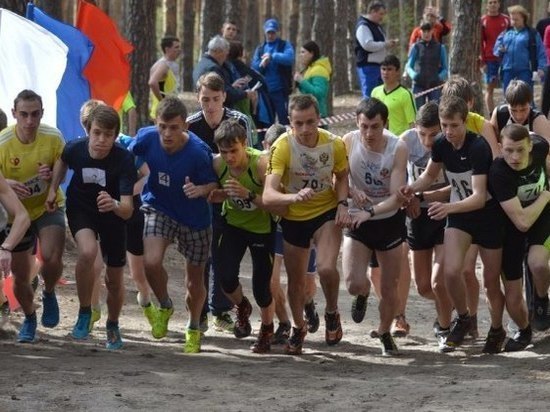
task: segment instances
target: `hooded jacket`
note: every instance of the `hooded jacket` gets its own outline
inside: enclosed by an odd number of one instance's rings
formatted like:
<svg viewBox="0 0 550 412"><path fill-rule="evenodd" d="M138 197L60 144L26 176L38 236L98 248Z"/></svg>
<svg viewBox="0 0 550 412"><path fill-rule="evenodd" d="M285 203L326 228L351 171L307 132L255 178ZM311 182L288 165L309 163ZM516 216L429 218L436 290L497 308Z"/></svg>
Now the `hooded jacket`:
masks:
<svg viewBox="0 0 550 412"><path fill-rule="evenodd" d="M319 104L319 108L321 117L326 117L328 113L327 99L329 90L329 85L332 69L330 62L327 57L322 56L310 64L305 71L303 80L299 82L298 87L301 93L308 94L312 94L317 100Z"/></svg>

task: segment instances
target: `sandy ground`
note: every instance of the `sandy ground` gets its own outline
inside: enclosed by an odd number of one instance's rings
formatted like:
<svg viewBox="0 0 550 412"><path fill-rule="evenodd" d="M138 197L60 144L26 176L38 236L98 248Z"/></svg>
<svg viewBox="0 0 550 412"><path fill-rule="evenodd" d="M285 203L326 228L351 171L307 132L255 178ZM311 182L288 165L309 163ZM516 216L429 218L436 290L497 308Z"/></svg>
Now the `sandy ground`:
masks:
<svg viewBox="0 0 550 412"><path fill-rule="evenodd" d="M533 346L524 352L498 355L481 355L482 339L469 342L453 354L439 354L431 328L436 313L432 303L419 297L412 285L407 312L412 334L397 341L401 355L390 358L382 357L378 340L369 338L369 331L378 325L377 298L370 297L366 320L357 325L350 318L351 299L341 281L339 303L342 316L344 335L342 342L333 348L324 343L324 322L318 332L307 336L303 357L284 356L282 347L274 346L271 355L255 355L249 349L259 328L259 311L256 305L252 314L253 336L242 340L209 329L204 338L202 354L187 355L182 352L184 326L187 318L184 306L183 261L172 249L166 262L170 280L169 285L176 311L170 323L168 336L160 341L154 340L135 300L136 290L128 276L126 302L121 319L121 328L125 345L124 350L112 352L105 350L105 314L87 342L75 342L69 336L78 310L75 285L59 286L58 293L61 309L61 324L51 331L39 326L37 343L17 344L14 339L23 316L16 313L0 333L0 411L113 411L150 410L181 411L194 410L217 411L293 411L386 410L455 411L547 410L550 403L550 333L536 333ZM487 308L482 298L478 317L480 333L483 337L489 328ZM250 266L248 255L243 263L241 279L247 294L251 298ZM74 252L67 251L65 275L69 280L74 279ZM322 293L318 287L317 299L321 315L324 307Z"/></svg>

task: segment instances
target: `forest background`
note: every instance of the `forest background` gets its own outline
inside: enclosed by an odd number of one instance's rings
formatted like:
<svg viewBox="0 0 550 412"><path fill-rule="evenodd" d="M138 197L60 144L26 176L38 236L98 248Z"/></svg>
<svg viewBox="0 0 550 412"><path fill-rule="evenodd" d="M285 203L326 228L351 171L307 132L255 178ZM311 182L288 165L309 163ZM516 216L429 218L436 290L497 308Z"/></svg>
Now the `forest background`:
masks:
<svg viewBox="0 0 550 412"><path fill-rule="evenodd" d="M263 41L263 23L267 18L276 17L281 23L281 37L287 39L299 50L299 46L309 39L313 39L320 44L322 53L330 59L333 65L332 90L330 102L332 108L332 98L356 91L358 85L355 68L354 44L355 26L358 15L365 12L368 0L135 0L87 0L103 9L117 23L119 30L135 47L129 61L132 69L131 90L138 109L138 126L148 125L148 110L149 90L147 84L150 67L161 54L159 43L163 35L177 35L182 41L181 75L180 83L185 91L193 91L192 70L211 37L219 32L224 21L229 20L235 22L240 31L238 37L243 43L245 51L250 59L255 47ZM481 74L479 62L480 33L479 20L485 9L486 0L386 0L388 14L384 23L388 38L396 38L400 40L398 49L394 50L404 65L407 57L409 36L413 28L420 22L424 8L428 6L436 7L442 16L452 23L452 33L444 38L449 50L450 74L459 74L470 80L477 90L479 96L477 110L481 112ZM56 19L74 24L78 0L35 0L35 4ZM514 3L523 5L531 14L530 24L534 25L540 18L546 17L547 0L501 0L501 12ZM23 15L27 0L0 0L0 6Z"/></svg>

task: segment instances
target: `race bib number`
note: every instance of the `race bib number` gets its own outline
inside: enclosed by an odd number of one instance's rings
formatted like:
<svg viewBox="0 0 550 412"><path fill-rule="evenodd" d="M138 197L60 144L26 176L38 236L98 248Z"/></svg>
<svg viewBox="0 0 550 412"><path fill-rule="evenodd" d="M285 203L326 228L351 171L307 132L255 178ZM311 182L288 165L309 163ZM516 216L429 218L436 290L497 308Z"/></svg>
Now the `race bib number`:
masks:
<svg viewBox="0 0 550 412"><path fill-rule="evenodd" d="M82 168L82 177L83 183L88 184L97 184L103 187L106 187L106 175L105 170L101 169L93 168Z"/></svg>
<svg viewBox="0 0 550 412"><path fill-rule="evenodd" d="M248 212L251 211L255 210L257 208L255 204L251 201L247 199L237 198L230 198L230 201L232 205L235 209L237 209Z"/></svg>
<svg viewBox="0 0 550 412"><path fill-rule="evenodd" d="M38 196L46 192L48 185L45 181L41 179L37 176L34 177L26 182L24 182L24 184L29 191L30 193L29 197L33 197Z"/></svg>

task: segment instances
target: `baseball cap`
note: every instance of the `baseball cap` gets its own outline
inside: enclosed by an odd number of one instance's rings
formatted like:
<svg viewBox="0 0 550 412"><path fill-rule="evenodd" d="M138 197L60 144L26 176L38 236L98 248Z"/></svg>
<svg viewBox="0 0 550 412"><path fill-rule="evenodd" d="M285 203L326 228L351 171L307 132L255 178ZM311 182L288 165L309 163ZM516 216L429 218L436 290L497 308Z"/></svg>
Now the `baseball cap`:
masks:
<svg viewBox="0 0 550 412"><path fill-rule="evenodd" d="M268 19L264 24L264 32L266 33L270 31L275 31L275 32L279 31L279 24L277 20L275 19Z"/></svg>

